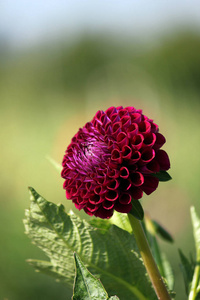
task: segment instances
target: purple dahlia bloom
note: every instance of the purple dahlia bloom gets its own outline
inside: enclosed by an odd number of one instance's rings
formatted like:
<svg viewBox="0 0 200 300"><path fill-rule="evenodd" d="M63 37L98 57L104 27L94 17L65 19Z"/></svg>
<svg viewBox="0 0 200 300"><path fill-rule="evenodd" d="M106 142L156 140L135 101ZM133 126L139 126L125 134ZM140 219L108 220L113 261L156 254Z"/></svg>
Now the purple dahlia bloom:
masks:
<svg viewBox="0 0 200 300"><path fill-rule="evenodd" d="M63 187L66 191L66 197L72 200L75 205L79 210L83 209L89 215L104 218L110 218L113 214L114 210L124 213L129 213L132 208L131 201L141 199L144 191L148 196L158 187L159 179L151 175L161 171L165 171L170 168L170 164L168 156L166 152L160 149L165 142L164 136L158 132L158 126L150 119L142 114L142 110L138 110L133 107L111 107L105 111L98 111L91 122L86 123L84 127L79 129L77 133L72 139L70 145L68 146L62 162L63 169L61 175L65 180Z"/></svg>

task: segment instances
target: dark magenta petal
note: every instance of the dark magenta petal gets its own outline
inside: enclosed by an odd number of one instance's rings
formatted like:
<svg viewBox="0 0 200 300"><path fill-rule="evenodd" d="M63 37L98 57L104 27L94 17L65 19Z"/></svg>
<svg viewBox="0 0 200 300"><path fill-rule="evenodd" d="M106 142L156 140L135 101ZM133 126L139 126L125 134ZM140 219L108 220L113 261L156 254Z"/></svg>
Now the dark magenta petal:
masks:
<svg viewBox="0 0 200 300"><path fill-rule="evenodd" d="M129 172L128 168L124 167L121 167L120 170L120 177L125 178L123 179L127 179L129 176Z"/></svg>
<svg viewBox="0 0 200 300"><path fill-rule="evenodd" d="M107 210L109 209L105 209L102 207L100 207L95 213L94 215L97 217L104 219L110 219L108 218L112 217L113 213L113 209Z"/></svg>
<svg viewBox="0 0 200 300"><path fill-rule="evenodd" d="M138 134L136 135L131 139L131 143L132 149L137 150L138 150L142 147L144 138L142 134Z"/></svg>
<svg viewBox="0 0 200 300"><path fill-rule="evenodd" d="M103 208L107 209L108 210L112 209L114 207L115 203L111 201L105 200L102 204Z"/></svg>
<svg viewBox="0 0 200 300"><path fill-rule="evenodd" d="M116 211L123 213L128 213L130 212L132 208L132 204L131 203L127 204L123 204L119 202L120 203L116 203L114 207Z"/></svg>
<svg viewBox="0 0 200 300"><path fill-rule="evenodd" d="M121 164L122 160L121 154L119 150L118 149L114 149L111 154L111 157L112 161L116 162L117 164Z"/></svg>
<svg viewBox="0 0 200 300"><path fill-rule="evenodd" d="M131 203L132 198L130 194L126 193L123 193L119 198L119 202L122 204L127 204Z"/></svg>
<svg viewBox="0 0 200 300"><path fill-rule="evenodd" d="M92 204L89 202L86 207L88 211L92 212L93 213L100 207L95 204Z"/></svg>
<svg viewBox="0 0 200 300"><path fill-rule="evenodd" d="M141 198L142 198L143 194L143 192L141 188L140 187L132 186L130 190L129 191L130 194L133 199L137 200Z"/></svg>
<svg viewBox="0 0 200 300"><path fill-rule="evenodd" d="M138 124L139 130L140 133L145 134L149 133L151 130L151 124L147 121L143 121Z"/></svg>
<svg viewBox="0 0 200 300"><path fill-rule="evenodd" d="M138 151L134 151L129 162L131 164L129 165L137 163L140 159L141 157L141 153Z"/></svg>
<svg viewBox="0 0 200 300"><path fill-rule="evenodd" d="M124 117L122 116L129 116L129 113L125 108L121 107L123 108L118 111L120 112L118 112L121 119Z"/></svg>
<svg viewBox="0 0 200 300"><path fill-rule="evenodd" d="M98 195L101 195L105 193L106 192L106 188L102 186L96 186L94 190L94 193Z"/></svg>
<svg viewBox="0 0 200 300"><path fill-rule="evenodd" d="M128 135L129 138L133 138L137 133L138 135L138 127L137 123L133 123L128 127L127 131Z"/></svg>
<svg viewBox="0 0 200 300"><path fill-rule="evenodd" d="M106 185L108 189L112 190L116 190L119 186L119 180L118 182L115 178L114 180L108 181L110 182Z"/></svg>
<svg viewBox="0 0 200 300"><path fill-rule="evenodd" d="M140 123L142 118L141 113L140 112L136 112L132 114L131 115L131 119L133 123Z"/></svg>
<svg viewBox="0 0 200 300"><path fill-rule="evenodd" d="M146 165L146 168L152 172L152 173L156 173L160 171L160 167L158 162L157 162L154 158L151 162Z"/></svg>
<svg viewBox="0 0 200 300"><path fill-rule="evenodd" d="M120 182L120 190L124 191L128 191L131 187L131 183L130 180L126 179L124 179L122 178Z"/></svg>
<svg viewBox="0 0 200 300"><path fill-rule="evenodd" d="M144 176L139 172L135 172L130 174L130 179L133 185L136 186L141 186L144 182Z"/></svg>
<svg viewBox="0 0 200 300"><path fill-rule="evenodd" d="M132 150L129 146L125 145L126 146L123 146L122 150L121 154L122 152L122 158L126 160L129 160L131 158L132 154Z"/></svg>
<svg viewBox="0 0 200 300"><path fill-rule="evenodd" d="M110 116L111 121L113 124L117 122L120 122L120 118L118 114L119 113L115 113L113 114L112 114L111 118Z"/></svg>
<svg viewBox="0 0 200 300"><path fill-rule="evenodd" d="M107 175L108 177L116 179L117 178L120 176L120 171L116 169L110 169L107 171Z"/></svg>
<svg viewBox="0 0 200 300"><path fill-rule="evenodd" d="M160 166L161 171L162 170L166 170L165 171L169 169L170 167L170 163L169 158L167 154L164 150L158 150L156 153L156 159Z"/></svg>
<svg viewBox="0 0 200 300"><path fill-rule="evenodd" d="M90 195L89 200L90 203L94 205L96 205L104 201L104 197L103 199L100 195L95 194L91 194L93 195Z"/></svg>
<svg viewBox="0 0 200 300"><path fill-rule="evenodd" d="M105 112L109 118L110 118L112 114L117 113L117 109L116 108L112 106L113 107L108 108Z"/></svg>
<svg viewBox="0 0 200 300"><path fill-rule="evenodd" d="M158 132L158 125L152 122L151 123L151 132L156 133Z"/></svg>
<svg viewBox="0 0 200 300"><path fill-rule="evenodd" d="M125 130L130 127L132 123L131 118L128 114L127 116L123 116L121 119L122 126L124 130Z"/></svg>
<svg viewBox="0 0 200 300"><path fill-rule="evenodd" d="M117 138L118 134L122 131L121 127L121 123L119 122L115 122L117 123L113 124L112 129L112 133L113 137Z"/></svg>
<svg viewBox="0 0 200 300"><path fill-rule="evenodd" d="M146 149L142 151L140 162L142 164L146 164L153 160L153 159L155 156L155 151L151 148L144 148Z"/></svg>
<svg viewBox="0 0 200 300"><path fill-rule="evenodd" d="M120 148L125 147L123 146L128 145L129 141L128 137L127 137L126 133L122 132L120 132L117 136L117 143Z"/></svg>
<svg viewBox="0 0 200 300"><path fill-rule="evenodd" d="M107 191L105 195L105 199L109 200L110 201L115 201L118 197L118 192L113 190L108 190L110 191Z"/></svg>
<svg viewBox="0 0 200 300"><path fill-rule="evenodd" d="M144 178L144 183L141 188L142 188L143 191L148 195L152 193L154 191L155 191L158 186L159 180L158 178L151 176L145 175Z"/></svg>
<svg viewBox="0 0 200 300"><path fill-rule="evenodd" d="M156 135L156 141L154 145L154 149L158 150L159 149L164 145L166 141L165 137L161 134L159 133L154 134Z"/></svg>
<svg viewBox="0 0 200 300"><path fill-rule="evenodd" d="M145 137L143 143L143 147L147 147L147 146L149 147L153 147L156 141L156 135L153 133L148 133Z"/></svg>

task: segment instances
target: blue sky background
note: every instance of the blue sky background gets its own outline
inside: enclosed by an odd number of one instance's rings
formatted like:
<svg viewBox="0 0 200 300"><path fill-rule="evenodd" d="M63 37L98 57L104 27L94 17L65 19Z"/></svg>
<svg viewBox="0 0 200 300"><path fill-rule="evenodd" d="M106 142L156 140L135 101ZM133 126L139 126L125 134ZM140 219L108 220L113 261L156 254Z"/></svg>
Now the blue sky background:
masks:
<svg viewBox="0 0 200 300"><path fill-rule="evenodd" d="M0 37L8 41L12 46L23 47L29 46L54 38L59 37L65 34L65 37L71 38L80 33L90 32L88 33L103 32L110 33L114 35L126 37L131 35L136 36L148 37L176 27L189 26L200 28L200 2L197 0L186 1L160 0L137 0L97 0L56 0L5 0L0 2Z"/></svg>

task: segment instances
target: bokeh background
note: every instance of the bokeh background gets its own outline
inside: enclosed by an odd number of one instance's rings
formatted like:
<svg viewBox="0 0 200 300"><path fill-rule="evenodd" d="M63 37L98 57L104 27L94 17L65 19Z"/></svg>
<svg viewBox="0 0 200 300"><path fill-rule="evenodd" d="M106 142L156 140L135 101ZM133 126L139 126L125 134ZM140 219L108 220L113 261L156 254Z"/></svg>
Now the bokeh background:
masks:
<svg viewBox="0 0 200 300"><path fill-rule="evenodd" d="M49 201L64 204L67 211L75 207L66 199L62 186L63 181L46 158L47 154L59 163L71 138L79 128L92 118L96 111L113 105L134 106L141 109L159 125L161 133L166 136L167 142L164 148L171 158L171 173L173 180L165 184L161 183L157 191L143 200L144 209L155 219L161 223L173 234L175 242L172 246L161 241L161 246L166 252L174 270L176 281L177 300L186 299L179 265L178 248L182 248L185 254L194 253L192 230L190 220L189 207L194 204L200 215L199 195L200 161L199 117L200 99L200 18L199 1L147 1L111 0L107 1L79 0L70 1L9 0L0 2L0 121L1 125L0 136L1 140L0 155L1 164L0 187L0 300L70 299L72 292L49 277L35 272L26 262L26 258L43 258L41 251L34 246L25 234L22 221L25 208L29 208L29 198L27 186L32 186Z"/></svg>

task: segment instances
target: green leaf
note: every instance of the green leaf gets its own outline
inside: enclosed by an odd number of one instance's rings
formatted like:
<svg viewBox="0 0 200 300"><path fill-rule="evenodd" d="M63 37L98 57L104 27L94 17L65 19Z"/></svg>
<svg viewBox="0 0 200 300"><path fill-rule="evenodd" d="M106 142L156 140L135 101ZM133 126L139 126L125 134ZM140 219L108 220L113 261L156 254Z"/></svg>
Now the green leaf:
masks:
<svg viewBox="0 0 200 300"><path fill-rule="evenodd" d="M174 287L174 276L173 271L171 265L168 260L165 254L166 253L161 253L161 257L163 270L164 273L163 277L166 279L167 285L172 294L174 295L174 291L173 293L172 291Z"/></svg>
<svg viewBox="0 0 200 300"><path fill-rule="evenodd" d="M174 292L172 292L174 285L174 277L171 266L167 259L165 253L161 252L156 236L157 232L154 223L153 219L152 221L148 216L145 216L143 224L147 237L149 241L150 247L155 260L160 272L161 276L165 279L168 290L172 293Z"/></svg>
<svg viewBox="0 0 200 300"><path fill-rule="evenodd" d="M200 250L200 219L197 214L194 207L191 207L191 214L193 229L194 236L196 249L197 255Z"/></svg>
<svg viewBox="0 0 200 300"><path fill-rule="evenodd" d="M148 278L143 264L137 251L137 247L133 236L128 232L113 225L103 234L84 220L73 214L66 214L63 205L56 205L43 199L33 188L30 188L31 198L31 204L30 209L26 211L26 218L24 222L26 232L33 242L44 251L50 260L46 265L40 261L36 263L32 259L31 263L36 265L37 269L45 273L54 275L58 272L58 279L62 280L67 284L73 284L74 273L75 275L73 253L76 252L84 264L93 275L101 279L101 281L109 295L113 295L117 294L121 300L133 299L148 300L155 300L156 296Z"/></svg>
<svg viewBox="0 0 200 300"><path fill-rule="evenodd" d="M199 287L198 287L200 280L200 219L197 214L194 207L191 207L191 215L193 228L193 232L195 241L196 251L196 260L193 277L192 280L189 295L189 300L198 299L199 297Z"/></svg>
<svg viewBox="0 0 200 300"><path fill-rule="evenodd" d="M139 200L137 200L133 199L131 203L132 203L132 208L130 212L129 213L133 215L133 216L139 220L143 220L144 216L144 213L143 208Z"/></svg>
<svg viewBox="0 0 200 300"><path fill-rule="evenodd" d="M123 229L129 232L130 234L132 231L132 230L128 217L128 215L123 213L118 213L120 212L115 211L113 216L109 220L110 223L114 224L122 229Z"/></svg>
<svg viewBox="0 0 200 300"><path fill-rule="evenodd" d="M194 265L190 262L180 249L179 250L179 255L181 260L181 264L180 267L182 272L185 285L186 294L189 295L189 292L193 276L194 269Z"/></svg>
<svg viewBox="0 0 200 300"><path fill-rule="evenodd" d="M163 181L163 182L171 180L172 178L169 174L169 173L165 171L161 171L159 172L154 174L150 174L153 176L158 178L160 180L158 181Z"/></svg>
<svg viewBox="0 0 200 300"><path fill-rule="evenodd" d="M160 224L157 221L153 220L152 221L155 231L160 237L169 242L174 242L173 238L169 232Z"/></svg>
<svg viewBox="0 0 200 300"><path fill-rule="evenodd" d="M87 269L81 261L77 254L75 252L74 256L76 268L76 275L75 279L74 288L73 300L104 300L108 299L108 295L100 281L93 276Z"/></svg>

